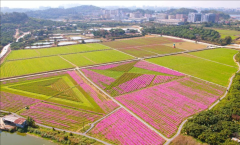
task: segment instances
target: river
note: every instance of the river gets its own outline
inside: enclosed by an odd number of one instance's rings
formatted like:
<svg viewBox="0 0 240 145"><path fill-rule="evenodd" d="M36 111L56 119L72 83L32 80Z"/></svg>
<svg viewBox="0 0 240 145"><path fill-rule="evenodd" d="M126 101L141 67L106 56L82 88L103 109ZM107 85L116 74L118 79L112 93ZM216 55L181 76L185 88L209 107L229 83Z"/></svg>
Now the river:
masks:
<svg viewBox="0 0 240 145"><path fill-rule="evenodd" d="M56 145L56 144L47 140L43 139L39 137L32 136L24 133L17 133L1 132L0 130L0 145Z"/></svg>

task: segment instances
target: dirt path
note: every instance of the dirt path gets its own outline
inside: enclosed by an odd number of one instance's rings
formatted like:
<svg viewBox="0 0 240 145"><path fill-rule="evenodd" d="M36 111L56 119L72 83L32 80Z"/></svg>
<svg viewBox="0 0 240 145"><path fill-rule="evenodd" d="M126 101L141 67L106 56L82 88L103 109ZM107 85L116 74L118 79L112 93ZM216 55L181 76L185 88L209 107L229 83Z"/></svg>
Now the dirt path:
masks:
<svg viewBox="0 0 240 145"><path fill-rule="evenodd" d="M83 56L84 58L95 64L98 64L85 56Z"/></svg>
<svg viewBox="0 0 240 145"><path fill-rule="evenodd" d="M16 34L15 32L14 38L16 38L16 40L19 36L19 29L16 29Z"/></svg>
<svg viewBox="0 0 240 145"><path fill-rule="evenodd" d="M58 56L72 65L76 67L78 67L78 66L64 58L60 55L58 55Z"/></svg>

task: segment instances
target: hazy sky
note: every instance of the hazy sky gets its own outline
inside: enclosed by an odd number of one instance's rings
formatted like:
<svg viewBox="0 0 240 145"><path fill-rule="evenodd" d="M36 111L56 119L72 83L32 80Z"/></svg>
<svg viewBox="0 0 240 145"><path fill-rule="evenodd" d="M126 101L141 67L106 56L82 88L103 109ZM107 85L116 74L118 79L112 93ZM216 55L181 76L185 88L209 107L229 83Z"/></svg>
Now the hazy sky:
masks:
<svg viewBox="0 0 240 145"><path fill-rule="evenodd" d="M105 6L136 6L140 7L144 5L147 6L157 6L186 7L216 7L235 8L240 7L240 1L226 1L228 0L222 1L173 1L6 1L1 0L1 7L20 8L37 8L40 6L48 6L55 7L67 5L72 4L81 5L88 4L86 5Z"/></svg>

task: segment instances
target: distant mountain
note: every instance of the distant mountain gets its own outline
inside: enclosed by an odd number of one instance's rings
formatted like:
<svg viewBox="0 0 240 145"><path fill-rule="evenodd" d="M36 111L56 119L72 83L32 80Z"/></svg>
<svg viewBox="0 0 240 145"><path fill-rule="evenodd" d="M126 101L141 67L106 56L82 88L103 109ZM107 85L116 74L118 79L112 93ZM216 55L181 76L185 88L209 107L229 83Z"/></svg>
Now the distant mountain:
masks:
<svg viewBox="0 0 240 145"><path fill-rule="evenodd" d="M45 10L29 11L25 13L30 17L46 19L54 19L63 17L72 16L83 15L95 13L101 10L102 8L90 5L81 5L83 6L79 6L65 9L63 8L52 8Z"/></svg>
<svg viewBox="0 0 240 145"><path fill-rule="evenodd" d="M19 12L25 12L35 10L37 9L33 9L21 8L11 8L5 7L1 7L1 11L2 13L6 13Z"/></svg>
<svg viewBox="0 0 240 145"><path fill-rule="evenodd" d="M171 9L166 11L166 13L170 14L171 15L182 14L186 14L186 15L192 12L196 13L198 12L194 9L185 8L182 8L178 9Z"/></svg>

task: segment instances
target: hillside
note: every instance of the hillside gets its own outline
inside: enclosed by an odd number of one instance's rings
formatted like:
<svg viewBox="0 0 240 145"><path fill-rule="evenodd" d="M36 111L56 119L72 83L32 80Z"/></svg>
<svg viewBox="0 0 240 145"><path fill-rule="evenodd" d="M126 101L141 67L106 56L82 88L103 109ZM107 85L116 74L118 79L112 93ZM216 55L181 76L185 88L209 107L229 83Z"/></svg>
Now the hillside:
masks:
<svg viewBox="0 0 240 145"><path fill-rule="evenodd" d="M1 28L1 35L0 50L1 50L3 46L7 45L7 44L15 41L15 39L13 36L15 35L16 31L17 28L18 30L19 28L20 32L25 32L33 30L43 29L45 25L46 26L60 26L64 25L64 22L59 22L48 20L44 20L32 18L30 18L24 13L20 13L15 12L11 13L7 13L3 14L3 12L0 16L1 22L0 30Z"/></svg>
<svg viewBox="0 0 240 145"><path fill-rule="evenodd" d="M95 6L89 5L81 5L83 6L79 6L65 9L61 8L52 8L45 10L29 11L25 13L30 17L46 19L56 19L61 17L74 16L82 15L91 14L95 12L98 12L101 8Z"/></svg>
<svg viewBox="0 0 240 145"><path fill-rule="evenodd" d="M195 9L181 8L179 9L171 9L166 11L166 13L173 15L180 14L186 14L186 15L192 12L196 13L197 11Z"/></svg>

